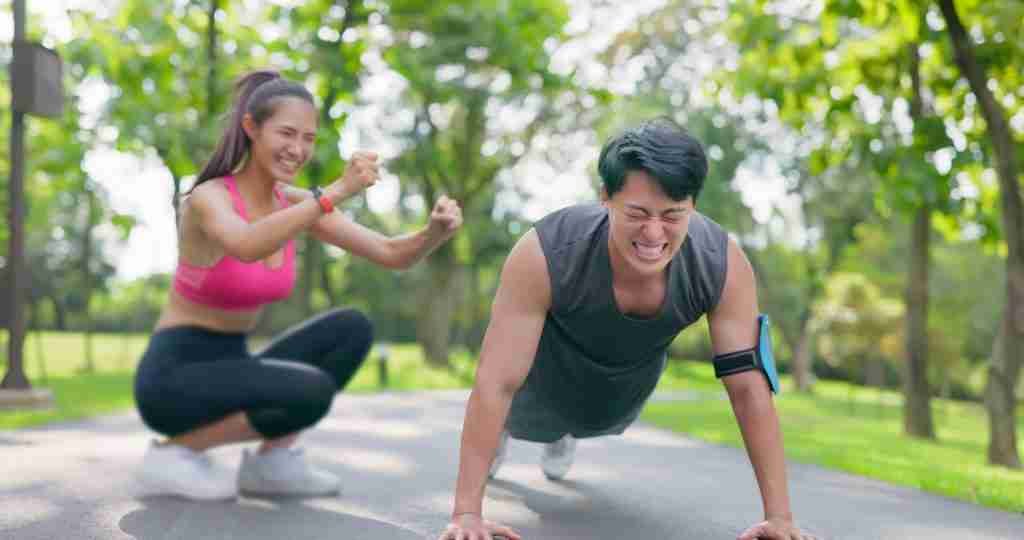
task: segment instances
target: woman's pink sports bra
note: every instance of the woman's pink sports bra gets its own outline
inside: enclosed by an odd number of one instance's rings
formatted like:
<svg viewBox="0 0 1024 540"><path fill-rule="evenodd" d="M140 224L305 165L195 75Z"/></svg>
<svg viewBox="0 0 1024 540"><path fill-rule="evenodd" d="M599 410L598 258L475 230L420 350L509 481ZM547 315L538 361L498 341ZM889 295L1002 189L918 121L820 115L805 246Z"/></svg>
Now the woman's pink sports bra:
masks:
<svg viewBox="0 0 1024 540"><path fill-rule="evenodd" d="M261 261L247 263L225 254L217 263L209 267L191 265L180 257L174 279L174 290L186 299L203 305L226 310L253 310L265 304L280 300L289 296L295 285L294 240L289 240L285 246L283 263L273 269ZM228 176L223 178L232 198L234 208L241 217L248 220L244 203L233 176ZM285 207L289 204L275 187L275 194Z"/></svg>

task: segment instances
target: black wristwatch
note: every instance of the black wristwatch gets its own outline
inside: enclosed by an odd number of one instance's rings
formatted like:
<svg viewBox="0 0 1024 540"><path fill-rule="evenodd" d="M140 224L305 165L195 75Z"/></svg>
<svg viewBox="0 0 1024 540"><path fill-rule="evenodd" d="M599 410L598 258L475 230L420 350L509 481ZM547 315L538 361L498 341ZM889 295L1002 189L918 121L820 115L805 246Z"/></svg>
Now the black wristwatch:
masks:
<svg viewBox="0 0 1024 540"><path fill-rule="evenodd" d="M329 213L333 211L334 207L332 202L330 199L323 195L322 189L318 186L315 185L310 188L314 198L318 203L324 213Z"/></svg>

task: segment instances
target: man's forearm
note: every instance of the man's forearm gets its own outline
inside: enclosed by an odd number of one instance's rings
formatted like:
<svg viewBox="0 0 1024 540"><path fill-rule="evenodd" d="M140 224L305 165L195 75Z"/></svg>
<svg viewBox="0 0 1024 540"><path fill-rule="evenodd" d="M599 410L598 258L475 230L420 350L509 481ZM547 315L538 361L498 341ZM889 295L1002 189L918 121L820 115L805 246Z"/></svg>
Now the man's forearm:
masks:
<svg viewBox="0 0 1024 540"><path fill-rule="evenodd" d="M749 389L729 395L759 487L763 503L766 519L775 518L792 519L787 483L785 458L779 420L770 394L767 390Z"/></svg>
<svg viewBox="0 0 1024 540"><path fill-rule="evenodd" d="M481 514L484 491L489 470L495 455L511 402L511 395L501 390L483 389L476 387L473 391L468 402L461 443L460 462L453 512L453 516L464 513Z"/></svg>

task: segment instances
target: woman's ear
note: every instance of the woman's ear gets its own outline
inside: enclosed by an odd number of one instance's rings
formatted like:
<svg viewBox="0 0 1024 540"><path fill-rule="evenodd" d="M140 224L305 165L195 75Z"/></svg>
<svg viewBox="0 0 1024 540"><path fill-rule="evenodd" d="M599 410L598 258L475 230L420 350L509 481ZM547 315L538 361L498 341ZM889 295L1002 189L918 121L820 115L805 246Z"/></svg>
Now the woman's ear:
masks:
<svg viewBox="0 0 1024 540"><path fill-rule="evenodd" d="M250 114L246 113L243 117L242 122L241 121L243 131L250 140L254 140L256 134L258 130L258 126Z"/></svg>

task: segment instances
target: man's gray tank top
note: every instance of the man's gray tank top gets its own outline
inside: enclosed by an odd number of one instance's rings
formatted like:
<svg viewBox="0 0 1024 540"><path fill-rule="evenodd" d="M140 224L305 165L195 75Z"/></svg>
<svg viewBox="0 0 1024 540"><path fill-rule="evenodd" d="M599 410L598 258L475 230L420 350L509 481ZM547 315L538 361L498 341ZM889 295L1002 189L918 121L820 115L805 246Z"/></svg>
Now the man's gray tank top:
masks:
<svg viewBox="0 0 1024 540"><path fill-rule="evenodd" d="M665 365L667 348L680 331L714 309L721 295L726 275L727 235L718 224L697 212L690 218L686 241L669 264L666 295L659 313L650 318L633 318L620 312L614 296L608 244L609 219L607 208L599 203L569 207L550 214L535 224L550 275L551 301L533 365L522 390L533 400L550 407L566 422L568 431L582 435L600 433L627 419L632 421L654 389Z"/></svg>

